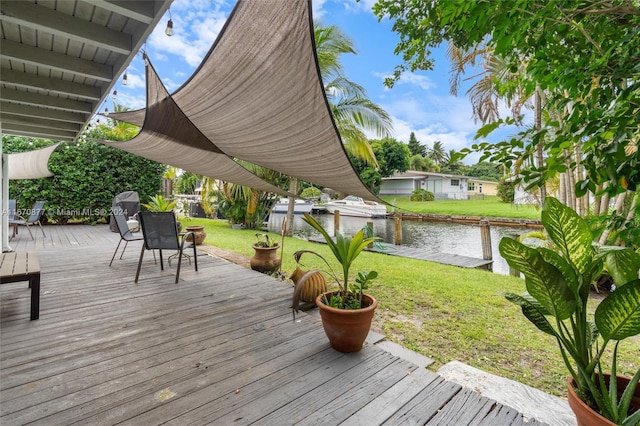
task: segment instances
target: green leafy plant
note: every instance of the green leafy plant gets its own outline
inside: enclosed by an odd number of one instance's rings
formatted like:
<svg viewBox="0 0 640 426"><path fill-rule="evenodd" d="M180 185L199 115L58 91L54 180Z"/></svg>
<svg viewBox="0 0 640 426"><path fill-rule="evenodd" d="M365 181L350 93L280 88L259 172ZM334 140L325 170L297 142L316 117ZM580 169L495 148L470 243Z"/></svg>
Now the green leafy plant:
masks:
<svg viewBox="0 0 640 426"><path fill-rule="evenodd" d="M617 351L620 341L640 333L640 255L632 249L612 248L608 250L600 249L593 244L592 234L586 222L573 211L554 198L548 197L542 213L542 222L553 245L553 249L543 247L531 248L509 238L503 238L500 243L500 252L510 266L524 274L527 293L520 295L508 293L504 296L513 303L520 306L525 317L540 330L556 338L564 362L575 383L577 395L586 403L605 417L620 425L637 425L640 420L640 411L628 413L633 394L640 378L640 369L635 373L619 399L616 376L617 369ZM587 307L591 284L601 275L605 267L613 278L617 288L598 305L591 319ZM614 340L611 366L607 369L602 358L608 346ZM601 378L605 374L611 374L609 388Z"/></svg>
<svg viewBox="0 0 640 426"><path fill-rule="evenodd" d="M87 141L75 143L64 143L51 154L48 166L55 176L47 178L9 180L10 198L16 199L19 208L30 208L36 200L47 200L46 213L43 222L54 222L61 225L70 222L96 223L107 221L114 196L124 191L131 190L138 192L140 199L145 200L160 188L164 165L96 142ZM13 153L29 151L51 145L55 141L3 135L3 153Z"/></svg>
<svg viewBox="0 0 640 426"><path fill-rule="evenodd" d="M410 199L412 201L434 201L435 197L433 193L424 189L417 189L412 192Z"/></svg>
<svg viewBox="0 0 640 426"><path fill-rule="evenodd" d="M256 247L269 248L276 247L280 246L278 242L270 238L268 234L262 233L255 234L257 241L254 245Z"/></svg>
<svg viewBox="0 0 640 426"><path fill-rule="evenodd" d="M340 287L340 291L328 297L323 295L323 302L332 307L340 309L359 309L363 307L363 294L369 282L378 276L377 271L360 272L355 280L355 284L349 284L349 274L352 263L367 246L378 238L365 238L364 231L360 230L351 238L338 233L335 241L317 221L310 214L304 214L303 220L311 226L321 234L335 257L342 267L342 279L335 273L326 259L317 252L309 250L301 250L293 253L297 263L305 253L313 254L323 260L329 269L328 273L334 278Z"/></svg>
<svg viewBox="0 0 640 426"><path fill-rule="evenodd" d="M161 212L174 211L176 206L176 202L168 199L159 194L150 197L150 202L141 204L150 211L157 212Z"/></svg>

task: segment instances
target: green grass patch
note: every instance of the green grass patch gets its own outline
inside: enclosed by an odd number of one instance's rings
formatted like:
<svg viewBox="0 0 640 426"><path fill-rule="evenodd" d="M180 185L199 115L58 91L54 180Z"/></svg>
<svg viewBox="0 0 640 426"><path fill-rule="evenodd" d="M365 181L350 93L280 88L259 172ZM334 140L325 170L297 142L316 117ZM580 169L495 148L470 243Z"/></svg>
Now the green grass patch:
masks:
<svg viewBox="0 0 640 426"><path fill-rule="evenodd" d="M488 372L515 380L556 395L565 396L567 374L554 340L540 332L524 318L519 309L505 300L500 294L507 291L519 293L524 291L524 281L518 278L411 259L405 259L378 253L363 252L351 269L354 275L363 270L377 270L380 276L371 283L369 292L379 299L379 304L373 326L390 340L436 360L430 368L434 371L447 362L457 360ZM204 225L208 234L204 243L249 256L253 255L252 245L256 240L256 230L233 230L226 221L203 219L190 219L184 225ZM308 249L317 251L328 259L333 259L326 245L288 237L284 239L283 271L291 273L296 265L292 255L297 250ZM621 374L630 375L639 368L637 356L640 351L640 338L633 338L624 342L619 351ZM303 258L303 269L324 269L322 263L313 256ZM281 235L270 233L271 237L281 242ZM595 299L592 304L595 310Z"/></svg>
<svg viewBox="0 0 640 426"><path fill-rule="evenodd" d="M398 207L401 212L405 211L417 213L424 213L448 215L496 217L540 220L540 211L537 207L530 205L516 205L508 203L504 203L496 196L486 196L482 199L456 200L438 200L426 202L418 201L411 201L409 197L403 197L383 196L382 199Z"/></svg>

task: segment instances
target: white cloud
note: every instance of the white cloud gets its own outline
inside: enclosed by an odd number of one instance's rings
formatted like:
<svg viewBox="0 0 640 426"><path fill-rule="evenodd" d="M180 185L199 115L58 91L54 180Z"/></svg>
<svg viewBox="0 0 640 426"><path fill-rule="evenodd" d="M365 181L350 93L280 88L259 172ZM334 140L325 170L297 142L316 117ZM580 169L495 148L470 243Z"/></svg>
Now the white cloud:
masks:
<svg viewBox="0 0 640 426"><path fill-rule="evenodd" d="M172 37L165 35L165 30L169 15L165 16L164 20L159 24L148 39L148 43L153 52L152 61L167 60L169 54L180 57L191 67L195 69L200 63L212 45L227 19L228 13L221 8L228 8L228 2L197 1L177 0L170 9L174 32Z"/></svg>
<svg viewBox="0 0 640 426"><path fill-rule="evenodd" d="M138 93L132 93L130 92L122 93L120 91L116 99L117 103L124 106L130 110L134 110L144 108L146 105L146 96L143 91L142 94Z"/></svg>
<svg viewBox="0 0 640 426"><path fill-rule="evenodd" d="M400 86L404 85L415 86L421 89L426 90L432 89L438 87L437 83L433 81L430 77L421 74L409 73L407 72L402 75L402 78L395 83L395 86ZM391 73L387 74L377 73L375 75L383 80L388 77L392 77Z"/></svg>
<svg viewBox="0 0 640 426"><path fill-rule="evenodd" d="M140 89L145 89L145 81L146 77L145 77L144 73L140 74L134 72L126 71L127 79L127 83L126 87L131 90Z"/></svg>

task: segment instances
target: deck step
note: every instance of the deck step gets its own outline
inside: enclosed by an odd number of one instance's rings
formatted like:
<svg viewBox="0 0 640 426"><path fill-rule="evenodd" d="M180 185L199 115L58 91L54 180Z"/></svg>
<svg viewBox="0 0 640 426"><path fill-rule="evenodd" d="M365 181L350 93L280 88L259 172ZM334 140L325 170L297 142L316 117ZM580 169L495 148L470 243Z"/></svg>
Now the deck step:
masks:
<svg viewBox="0 0 640 426"><path fill-rule="evenodd" d="M576 426L575 417L566 400L552 395L518 382L482 371L458 361L453 361L446 364L439 369L438 374L448 380L475 391L486 397L513 408L519 411L526 417L557 426Z"/></svg>
<svg viewBox="0 0 640 426"><path fill-rule="evenodd" d="M387 419L396 413L397 409L408 403L431 383L439 377L436 374L423 368L419 368L412 372L386 391L372 402L364 407L351 417L341 424L341 426L370 426L373 424L381 424Z"/></svg>

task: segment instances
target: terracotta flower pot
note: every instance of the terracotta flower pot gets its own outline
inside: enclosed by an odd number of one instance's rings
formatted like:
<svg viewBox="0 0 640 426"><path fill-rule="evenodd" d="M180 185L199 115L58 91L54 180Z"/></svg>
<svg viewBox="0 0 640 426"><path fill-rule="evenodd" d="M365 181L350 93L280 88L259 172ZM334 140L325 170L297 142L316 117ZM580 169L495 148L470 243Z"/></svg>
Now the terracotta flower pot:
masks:
<svg viewBox="0 0 640 426"><path fill-rule="evenodd" d="M576 416L577 426L615 426L616 424L605 418L589 406L579 398L575 391L573 378L569 376L568 383L568 402L572 410ZM640 408L640 385L636 389L630 405L630 411L634 411ZM618 394L618 398L620 398L624 390L629 382L629 378L617 376ZM611 376L607 374L604 381L608 384Z"/></svg>
<svg viewBox="0 0 640 426"><path fill-rule="evenodd" d="M195 244L198 245L202 244L207 235L205 229L204 231L204 226L201 226L196 225L192 226L187 226L186 228L186 232L194 232L195 234ZM186 241L191 242L191 238L189 235L187 238L186 236Z"/></svg>
<svg viewBox="0 0 640 426"><path fill-rule="evenodd" d="M278 270L281 264L281 260L278 256L277 251L279 249L279 245L272 247L261 247L254 245L253 247L255 252L253 257L250 260L250 265L251 269L264 273L272 273Z"/></svg>
<svg viewBox="0 0 640 426"><path fill-rule="evenodd" d="M365 294L363 298L363 304L370 304L365 308L353 310L338 309L325 305L322 301L323 295L319 295L316 299L316 305L318 306L324 329L331 346L335 349L341 352L357 352L361 349L370 329L375 310L378 304L377 300L369 295ZM325 293L329 298L332 293Z"/></svg>

